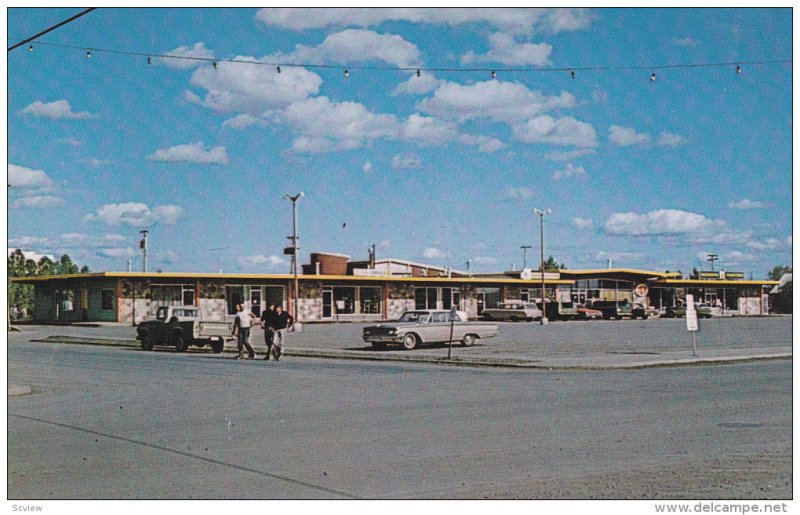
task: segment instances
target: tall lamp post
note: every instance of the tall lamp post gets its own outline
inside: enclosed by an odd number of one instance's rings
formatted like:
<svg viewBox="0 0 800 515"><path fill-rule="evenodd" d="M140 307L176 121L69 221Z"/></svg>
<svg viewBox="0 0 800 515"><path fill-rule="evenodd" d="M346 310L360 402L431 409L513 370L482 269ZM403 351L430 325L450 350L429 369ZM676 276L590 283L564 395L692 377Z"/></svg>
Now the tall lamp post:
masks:
<svg viewBox="0 0 800 515"><path fill-rule="evenodd" d="M551 209L539 210L538 208L534 208L533 212L540 216L540 265L541 283L542 305L542 315L540 321L540 325L544 325L548 323L546 315L546 304L545 283L544 254L543 247L544 249L543 232L543 217L551 213Z"/></svg>
<svg viewBox="0 0 800 515"><path fill-rule="evenodd" d="M286 194L283 198L292 202L292 207L293 231L292 236L288 237L292 242L291 272L293 275L293 291L292 314L294 320L297 321L298 285L297 262L297 251L298 247L297 242L297 208L296 210L297 201L305 195L301 192L293 196Z"/></svg>

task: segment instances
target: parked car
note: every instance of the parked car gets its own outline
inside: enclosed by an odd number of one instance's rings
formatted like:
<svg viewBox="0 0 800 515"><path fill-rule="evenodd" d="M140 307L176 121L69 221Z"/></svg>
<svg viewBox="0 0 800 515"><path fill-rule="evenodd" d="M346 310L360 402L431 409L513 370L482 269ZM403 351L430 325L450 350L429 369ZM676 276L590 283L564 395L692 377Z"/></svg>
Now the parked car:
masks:
<svg viewBox="0 0 800 515"><path fill-rule="evenodd" d="M482 315L485 320L512 321L512 322L524 320L529 321L537 319L541 319L541 311L536 304L519 301L506 301L505 303L501 303L495 308L487 308L482 311Z"/></svg>
<svg viewBox="0 0 800 515"><path fill-rule="evenodd" d="M225 321L204 321L201 310L194 306L160 306L157 311L155 319L142 322L137 328L137 338L140 342L143 350L153 350L155 345L173 345L179 353L186 351L191 344L202 348L209 343L214 353L221 353L224 347L225 338L231 334L232 325Z"/></svg>
<svg viewBox="0 0 800 515"><path fill-rule="evenodd" d="M578 315L578 319L583 320L594 319L598 319L603 317L602 311L595 309L589 308L582 304L577 304L576 308Z"/></svg>
<svg viewBox="0 0 800 515"><path fill-rule="evenodd" d="M686 306L673 306L671 307L667 307L664 316L666 318L682 318L686 316ZM706 304L700 303L695 303L695 309L696 309L698 318L712 318L712 312L711 307Z"/></svg>
<svg viewBox="0 0 800 515"><path fill-rule="evenodd" d="M452 320L453 336L453 341L468 347L473 345L477 339L484 339L497 336L499 329L497 325L484 322L469 322L466 313L462 311L457 311L451 320L450 310L414 310L405 312L398 321L365 327L362 336L365 342L370 343L375 349L382 350L391 344L398 344L407 350L411 350L422 344L449 342Z"/></svg>
<svg viewBox="0 0 800 515"><path fill-rule="evenodd" d="M634 319L638 318L647 319L648 315L643 305L639 304L632 306L627 299L620 301L595 301L591 304L591 308L601 311L604 319L609 319L613 318L618 320L624 317Z"/></svg>

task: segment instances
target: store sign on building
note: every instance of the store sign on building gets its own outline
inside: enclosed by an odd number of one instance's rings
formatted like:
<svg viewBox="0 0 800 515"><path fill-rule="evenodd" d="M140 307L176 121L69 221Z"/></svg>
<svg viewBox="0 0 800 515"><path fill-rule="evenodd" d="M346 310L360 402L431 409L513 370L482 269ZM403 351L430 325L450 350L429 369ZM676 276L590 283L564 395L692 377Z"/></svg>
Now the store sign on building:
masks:
<svg viewBox="0 0 800 515"><path fill-rule="evenodd" d="M716 271L701 271L699 274L699 278L702 279L720 279L720 272Z"/></svg>

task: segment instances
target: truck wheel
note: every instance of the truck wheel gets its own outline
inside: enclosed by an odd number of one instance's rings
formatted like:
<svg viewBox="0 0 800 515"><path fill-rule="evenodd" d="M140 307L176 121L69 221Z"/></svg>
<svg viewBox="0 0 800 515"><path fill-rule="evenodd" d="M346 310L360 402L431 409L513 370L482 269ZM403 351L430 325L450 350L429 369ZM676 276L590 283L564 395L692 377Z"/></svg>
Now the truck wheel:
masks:
<svg viewBox="0 0 800 515"><path fill-rule="evenodd" d="M417 345L418 341L418 337L413 333L409 333L404 337L402 345L405 350L413 350Z"/></svg>
<svg viewBox="0 0 800 515"><path fill-rule="evenodd" d="M464 347L470 347L474 345L476 339L475 336L476 335L468 334L466 335L465 335L463 340L462 343Z"/></svg>
<svg viewBox="0 0 800 515"><path fill-rule="evenodd" d="M381 351L386 350L387 346L385 342L371 342L372 348L377 351Z"/></svg>
<svg viewBox="0 0 800 515"><path fill-rule="evenodd" d="M188 349L189 345L186 341L182 335L176 335L174 339L174 343L177 351L180 352L184 352Z"/></svg>
<svg viewBox="0 0 800 515"><path fill-rule="evenodd" d="M141 336L140 338L141 342L141 346L142 350L147 351L152 351L154 346L152 339L148 336Z"/></svg>
<svg viewBox="0 0 800 515"><path fill-rule="evenodd" d="M211 346L213 353L218 354L222 352L224 348L224 339L220 338L211 341Z"/></svg>

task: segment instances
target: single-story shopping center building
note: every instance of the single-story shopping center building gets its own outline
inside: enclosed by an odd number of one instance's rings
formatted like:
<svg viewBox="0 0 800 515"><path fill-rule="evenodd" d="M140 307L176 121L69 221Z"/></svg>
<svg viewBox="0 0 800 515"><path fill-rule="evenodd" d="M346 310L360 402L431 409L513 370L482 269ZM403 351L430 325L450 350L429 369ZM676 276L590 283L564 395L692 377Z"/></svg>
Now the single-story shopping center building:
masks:
<svg viewBox="0 0 800 515"><path fill-rule="evenodd" d="M542 280L540 273L528 270L489 274L476 274L398 259L352 261L345 254L313 253L310 262L296 278L290 274L187 273L163 272L106 272L70 275L13 278L16 283L34 285L34 321L46 323L59 322L101 321L131 323L153 316L160 305L192 305L200 307L207 319L222 319L234 315L236 304L245 304L257 315L269 304L279 304L294 313L295 283L297 287L297 313L299 321L353 321L395 319L409 309L449 309L454 305L475 319L484 310L507 300L540 301ZM776 281L748 281L740 274L719 275L715 278L683 279L678 273L617 268L592 270L562 270L543 274L548 302L591 304L595 300L629 302L662 311L667 307L682 303L687 293L694 295L696 300L717 307L721 313L744 315L768 314L769 308L765 289L774 286Z"/></svg>

